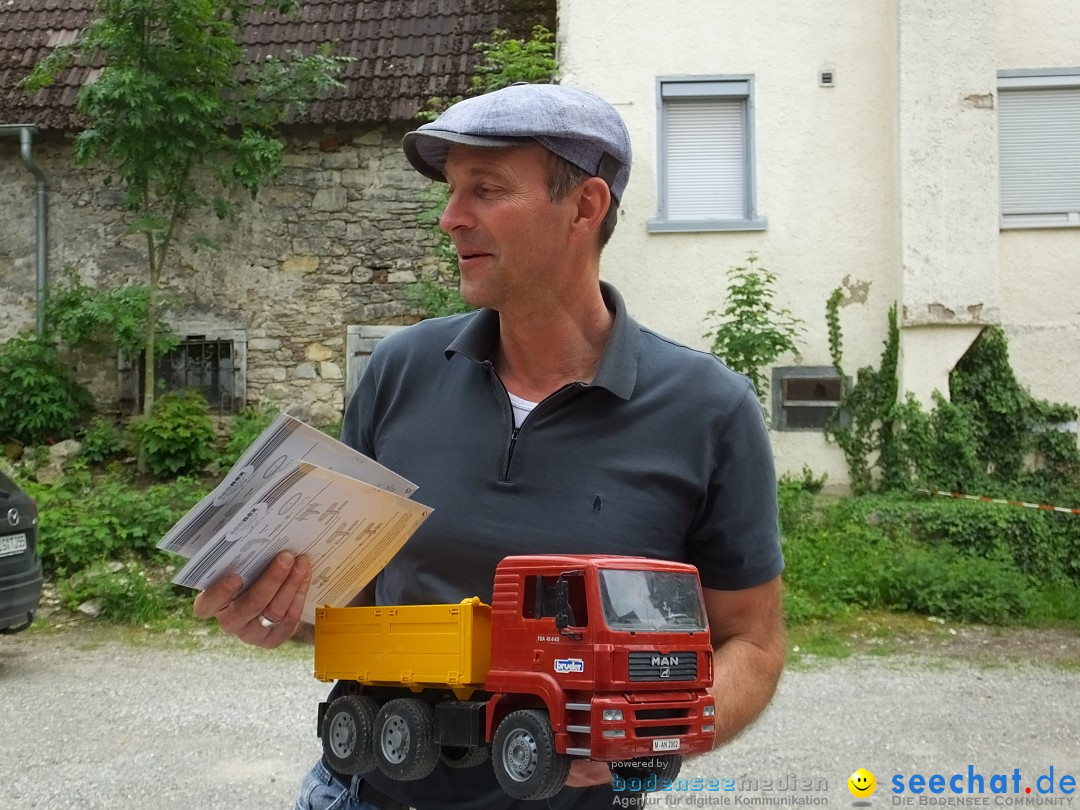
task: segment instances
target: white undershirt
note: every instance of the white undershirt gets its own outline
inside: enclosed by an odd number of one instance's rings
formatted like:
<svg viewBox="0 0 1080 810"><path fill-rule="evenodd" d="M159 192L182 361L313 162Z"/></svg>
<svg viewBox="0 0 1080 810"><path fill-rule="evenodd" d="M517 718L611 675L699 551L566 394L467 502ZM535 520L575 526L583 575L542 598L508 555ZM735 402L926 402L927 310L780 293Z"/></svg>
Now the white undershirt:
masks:
<svg viewBox="0 0 1080 810"><path fill-rule="evenodd" d="M532 401L526 400L511 393L507 392L513 409L515 427L520 427L523 422L532 410L536 407L537 403Z"/></svg>

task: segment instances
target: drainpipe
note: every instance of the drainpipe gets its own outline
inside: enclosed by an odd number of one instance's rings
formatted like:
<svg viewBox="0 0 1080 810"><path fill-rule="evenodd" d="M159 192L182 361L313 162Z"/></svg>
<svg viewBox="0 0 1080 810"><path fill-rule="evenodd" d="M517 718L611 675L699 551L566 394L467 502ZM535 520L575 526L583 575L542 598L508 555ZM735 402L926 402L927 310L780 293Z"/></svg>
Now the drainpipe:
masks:
<svg viewBox="0 0 1080 810"><path fill-rule="evenodd" d="M0 134L15 130L19 132L22 160L36 180L36 253L35 257L36 275L36 330L39 335L43 335L45 328L45 307L48 284L48 192L45 174L32 157L32 143L36 128L32 125L0 125Z"/></svg>

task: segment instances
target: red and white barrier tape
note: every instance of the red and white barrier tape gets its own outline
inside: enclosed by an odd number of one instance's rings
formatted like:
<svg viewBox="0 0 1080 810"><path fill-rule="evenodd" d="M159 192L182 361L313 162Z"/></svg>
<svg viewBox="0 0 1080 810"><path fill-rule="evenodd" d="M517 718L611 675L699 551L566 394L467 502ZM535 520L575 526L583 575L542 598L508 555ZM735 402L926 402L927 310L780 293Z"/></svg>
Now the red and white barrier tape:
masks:
<svg viewBox="0 0 1080 810"><path fill-rule="evenodd" d="M961 493L927 489L918 489L917 492L932 495L938 495L955 498L1025 507L1076 515L1080 515L1080 508L1072 508L1032 503L965 494Z"/></svg>

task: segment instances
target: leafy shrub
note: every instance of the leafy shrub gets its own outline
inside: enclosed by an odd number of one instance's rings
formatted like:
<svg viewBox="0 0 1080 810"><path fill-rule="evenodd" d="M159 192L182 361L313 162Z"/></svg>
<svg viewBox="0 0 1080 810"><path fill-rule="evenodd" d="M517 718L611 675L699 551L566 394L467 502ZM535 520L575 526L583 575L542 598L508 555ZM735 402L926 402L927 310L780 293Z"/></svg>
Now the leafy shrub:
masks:
<svg viewBox="0 0 1080 810"><path fill-rule="evenodd" d="M56 348L50 341L31 335L21 335L0 344L0 395L0 437L10 437L24 444L39 444L48 440L61 440L74 436L81 421L94 404L88 390L76 379L73 369L60 361Z"/></svg>
<svg viewBox="0 0 1080 810"><path fill-rule="evenodd" d="M24 486L36 500L40 515L39 551L46 574L63 578L94 564L125 554L137 554L148 560L172 559L156 549L156 544L169 528L206 494L208 488L198 480L183 478L142 488L134 487L120 477L110 475L94 477L85 471L70 472L60 484L50 486L24 481Z"/></svg>
<svg viewBox="0 0 1080 810"><path fill-rule="evenodd" d="M123 287L107 289L85 286L72 268L67 268L63 279L51 288L47 304L47 321L50 331L69 347L97 354L103 354L118 349L130 357L138 357L143 351L149 307L149 290L144 284L131 284ZM159 318L156 327L155 354L160 357L179 345L180 338L165 321Z"/></svg>
<svg viewBox="0 0 1080 810"><path fill-rule="evenodd" d="M201 391L188 390L183 392L170 392L157 399L150 415L139 424L138 429L141 439L141 449L145 456L148 469L159 478L198 473L216 456L214 427L209 415L209 407Z"/></svg>
<svg viewBox="0 0 1080 810"><path fill-rule="evenodd" d="M854 607L912 612L960 620L1004 624L1057 621L1080 622L1080 581L1076 564L1080 523L1068 516L1015 507L966 501L894 496L844 498L787 511L784 533L785 577L785 612L790 623L836 617Z"/></svg>
<svg viewBox="0 0 1080 810"><path fill-rule="evenodd" d="M949 546L910 548L898 558L895 565L887 569L881 583L881 606L894 610L909 611L945 618L999 625L1017 624L1026 620L1033 601L1032 584L1008 560L990 559L963 554Z"/></svg>
<svg viewBox="0 0 1080 810"><path fill-rule="evenodd" d="M727 273L728 285L725 297L726 305L722 311L710 310L706 316L713 321L713 329L703 336L711 341L710 351L733 369L748 376L753 383L761 401L765 404L768 388L767 368L785 352L797 353L796 339L804 330L802 321L788 309L774 305L776 274L762 266L757 266L757 256L751 252L745 266L732 267Z"/></svg>
<svg viewBox="0 0 1080 810"><path fill-rule="evenodd" d="M101 617L113 621L138 624L163 618L169 613L187 604L187 599L177 594L166 578L152 577L141 562L130 559L124 562L98 562L60 583L58 591L62 604L71 610L89 600L97 602Z"/></svg>
<svg viewBox="0 0 1080 810"><path fill-rule="evenodd" d="M94 417L86 428L81 438L80 457L91 465L102 465L128 451L123 429L110 418L98 415Z"/></svg>
<svg viewBox="0 0 1080 810"><path fill-rule="evenodd" d="M228 436L224 450L219 460L223 468L228 468L235 464L252 443L275 418L275 414L248 406L232 416Z"/></svg>

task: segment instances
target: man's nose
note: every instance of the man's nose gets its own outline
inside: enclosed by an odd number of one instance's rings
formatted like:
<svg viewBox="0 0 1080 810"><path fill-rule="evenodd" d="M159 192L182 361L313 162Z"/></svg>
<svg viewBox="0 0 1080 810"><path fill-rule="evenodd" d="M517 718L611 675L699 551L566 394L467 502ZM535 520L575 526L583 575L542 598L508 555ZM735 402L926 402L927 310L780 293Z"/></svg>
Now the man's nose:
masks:
<svg viewBox="0 0 1080 810"><path fill-rule="evenodd" d="M439 219L439 227L448 234L458 227L467 226L470 220L470 216L463 195L459 192L453 191L449 193L447 203Z"/></svg>

